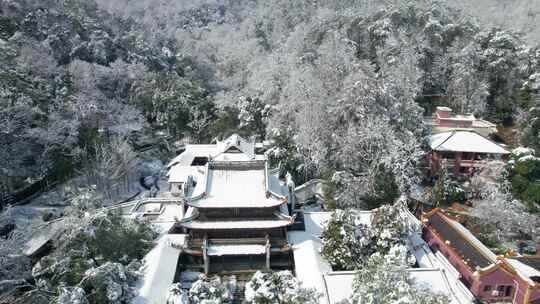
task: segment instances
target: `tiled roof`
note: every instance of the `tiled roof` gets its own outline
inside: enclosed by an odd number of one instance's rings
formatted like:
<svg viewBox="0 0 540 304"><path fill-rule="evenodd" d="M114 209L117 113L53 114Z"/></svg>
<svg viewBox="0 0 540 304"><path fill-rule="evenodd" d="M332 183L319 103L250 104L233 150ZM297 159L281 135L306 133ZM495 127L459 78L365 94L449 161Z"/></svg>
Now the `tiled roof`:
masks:
<svg viewBox="0 0 540 304"><path fill-rule="evenodd" d="M470 266L472 270L476 270L477 267L482 268L487 267L495 262L486 254L487 248L479 248L479 241L475 239L472 235L463 233L462 229L459 229L456 225L461 225L438 211L431 214L428 218L429 225L448 245L456 251L463 260Z"/></svg>
<svg viewBox="0 0 540 304"><path fill-rule="evenodd" d="M433 135L430 138L430 146L432 150L437 151L462 152L489 153L490 154L508 154L509 152L497 144L486 138L474 132L464 131L453 131L449 132L446 132Z"/></svg>

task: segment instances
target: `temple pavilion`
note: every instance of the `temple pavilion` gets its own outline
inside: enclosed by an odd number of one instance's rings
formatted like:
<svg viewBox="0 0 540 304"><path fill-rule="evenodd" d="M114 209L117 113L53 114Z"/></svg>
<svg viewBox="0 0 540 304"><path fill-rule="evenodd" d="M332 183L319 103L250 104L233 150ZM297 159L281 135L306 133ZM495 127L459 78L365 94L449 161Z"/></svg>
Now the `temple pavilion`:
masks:
<svg viewBox="0 0 540 304"><path fill-rule="evenodd" d="M183 250L183 263L189 267L209 273L241 271L250 271L260 269L286 269L291 267L290 248L287 238L287 227L295 221L290 211L294 209L293 184L289 176L268 168L268 162L265 156L255 152L256 143L233 134L225 140L212 145L187 145L185 150L169 164L169 182L171 194L183 198L186 210L185 215L175 226L174 232L188 235Z"/></svg>

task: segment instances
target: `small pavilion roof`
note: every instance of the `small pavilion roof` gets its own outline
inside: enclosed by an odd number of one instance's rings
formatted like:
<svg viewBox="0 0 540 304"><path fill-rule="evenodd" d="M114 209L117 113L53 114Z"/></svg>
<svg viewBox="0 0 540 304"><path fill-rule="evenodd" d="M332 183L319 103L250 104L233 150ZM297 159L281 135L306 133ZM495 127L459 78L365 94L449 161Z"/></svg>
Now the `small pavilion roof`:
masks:
<svg viewBox="0 0 540 304"><path fill-rule="evenodd" d="M474 132L466 131L452 131L450 132L445 132L433 135L430 138L430 146L432 150L437 151L460 152L468 152L494 154L508 154L510 152L490 140Z"/></svg>

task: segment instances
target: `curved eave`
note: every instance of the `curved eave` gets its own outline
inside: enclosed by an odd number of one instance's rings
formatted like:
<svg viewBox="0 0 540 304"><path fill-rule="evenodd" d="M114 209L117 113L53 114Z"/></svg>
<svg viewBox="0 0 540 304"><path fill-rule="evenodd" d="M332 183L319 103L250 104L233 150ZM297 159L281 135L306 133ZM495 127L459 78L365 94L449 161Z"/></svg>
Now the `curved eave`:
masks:
<svg viewBox="0 0 540 304"><path fill-rule="evenodd" d="M229 229L268 229L285 227L292 224L292 222L287 220L268 220L246 221L225 221L203 222L195 220L193 221L187 222L180 224L184 227L190 229L214 230Z"/></svg>
<svg viewBox="0 0 540 304"><path fill-rule="evenodd" d="M203 198L198 200L188 200L186 203L187 205L195 208L204 209L210 209L215 208L213 209L224 208L267 208L278 207L281 205L286 203L288 201L285 199L268 199L262 202L211 202L205 201Z"/></svg>

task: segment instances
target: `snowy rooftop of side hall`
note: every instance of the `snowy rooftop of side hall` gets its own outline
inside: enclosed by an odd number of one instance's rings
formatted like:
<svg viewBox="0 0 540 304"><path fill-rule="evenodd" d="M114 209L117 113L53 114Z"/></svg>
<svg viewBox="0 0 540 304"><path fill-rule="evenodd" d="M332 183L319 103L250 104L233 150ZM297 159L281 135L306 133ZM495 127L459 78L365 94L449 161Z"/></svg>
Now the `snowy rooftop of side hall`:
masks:
<svg viewBox="0 0 540 304"><path fill-rule="evenodd" d="M168 234L162 236L158 241L156 246L143 258L142 278L137 284L138 295L132 300L132 304L161 304L166 303L166 299L169 288L173 282L176 271L176 267L180 253L181 253L180 246L184 244L186 236L181 234Z"/></svg>
<svg viewBox="0 0 540 304"><path fill-rule="evenodd" d="M353 289L353 283L355 275L355 271L341 271L339 272L331 272L324 275L324 280L328 294L328 302L331 304L336 304L351 298ZM444 295L450 295L452 292L442 270L435 268L412 268L408 270L410 277L417 287L429 290L432 292ZM451 304L460 304L456 299L452 299Z"/></svg>
<svg viewBox="0 0 540 304"><path fill-rule="evenodd" d="M320 304L335 304L351 295L354 274L350 272L333 272L331 266L321 255L322 244L320 236L331 216L331 212L304 212L305 231L292 231L288 234L290 243L292 244L296 275L305 287L315 288L316 290L325 292ZM428 288L446 293L451 299L451 304L468 304L472 303L473 296L459 280L459 274L443 256L435 256L418 233L410 233L408 245L415 257L420 268L410 269L411 276L420 283L433 284ZM371 224L371 211L356 211L360 222L367 225Z"/></svg>
<svg viewBox="0 0 540 304"><path fill-rule="evenodd" d="M330 212L304 212L305 231L292 231L288 233L288 237L293 249L293 253L295 265L295 272L297 277L302 283L304 287L313 288L319 291L327 290L324 280L323 275L332 271L331 265L320 255L322 244L320 237L322 232L332 213ZM371 212L367 211L362 211L358 213L360 222L367 223L371 223ZM326 299L325 301L320 303L327 303Z"/></svg>
<svg viewBox="0 0 540 304"><path fill-rule="evenodd" d="M264 155L255 155L255 142L243 138L236 134L234 134L222 141L219 141L215 144L189 144L185 146L185 151L180 154L171 161L167 166L167 169L177 165L182 166L191 166L196 157L205 157L209 159L211 158L215 160L231 160L235 161L259 159L264 159Z"/></svg>
<svg viewBox="0 0 540 304"><path fill-rule="evenodd" d="M466 131L454 131L450 132L445 132L433 135L430 138L430 145L431 149L437 151L460 152L489 153L487 154L508 154L509 152L497 144L482 136L474 132Z"/></svg>

